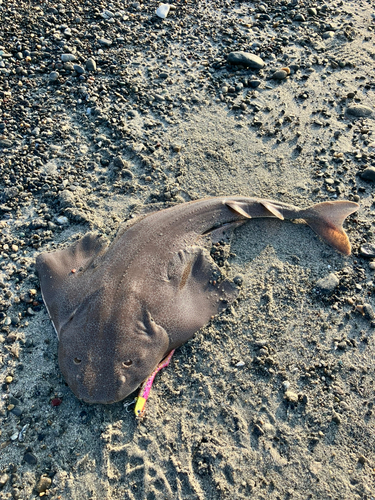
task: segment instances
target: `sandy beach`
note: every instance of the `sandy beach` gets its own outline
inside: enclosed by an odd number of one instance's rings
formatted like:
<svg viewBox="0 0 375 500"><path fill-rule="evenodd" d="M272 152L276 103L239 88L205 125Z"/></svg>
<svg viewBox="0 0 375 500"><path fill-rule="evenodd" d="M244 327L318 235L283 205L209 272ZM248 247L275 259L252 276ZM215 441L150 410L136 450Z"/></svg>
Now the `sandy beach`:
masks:
<svg viewBox="0 0 375 500"><path fill-rule="evenodd" d="M46 1L0 0L0 323L0 500L46 498L53 500L267 500L375 500L375 472L374 368L375 364L375 254L374 209L375 155L375 10L370 1L187 1L173 1L165 20L155 15L159 2ZM343 223L353 248L348 258L328 246L305 224L269 219L251 220L236 230L231 240L218 246L214 255L227 277L242 285L238 299L175 352L169 367L156 376L143 419L135 419L132 402L137 393L112 405L90 405L78 400L62 378L57 359L58 341L44 305L34 265L37 254L66 247L90 231L112 240L121 224L141 214L204 197L237 195L273 199L304 208L324 201L351 200L361 207ZM246 53L253 63L232 64L230 53Z"/></svg>

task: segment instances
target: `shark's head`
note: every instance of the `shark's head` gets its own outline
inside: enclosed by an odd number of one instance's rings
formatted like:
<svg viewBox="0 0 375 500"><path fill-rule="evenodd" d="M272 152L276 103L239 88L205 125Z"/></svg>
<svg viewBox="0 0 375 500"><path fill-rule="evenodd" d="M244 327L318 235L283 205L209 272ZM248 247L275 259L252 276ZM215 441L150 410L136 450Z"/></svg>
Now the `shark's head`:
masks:
<svg viewBox="0 0 375 500"><path fill-rule="evenodd" d="M87 311L77 311L72 319L59 331L59 362L60 368L67 383L77 397L88 403L97 403L108 404L120 401L133 392L152 372L168 350L169 339L165 330L154 322L149 313L143 312L137 317L130 313L127 318L111 318L111 322L103 321L103 314L93 316L102 321L88 320Z"/></svg>

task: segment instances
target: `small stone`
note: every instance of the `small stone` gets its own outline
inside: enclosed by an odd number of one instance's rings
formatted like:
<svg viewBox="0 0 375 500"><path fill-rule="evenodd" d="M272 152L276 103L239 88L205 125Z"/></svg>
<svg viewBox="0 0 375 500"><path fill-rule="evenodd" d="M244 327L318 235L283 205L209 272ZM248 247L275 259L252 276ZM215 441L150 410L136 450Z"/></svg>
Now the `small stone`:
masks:
<svg viewBox="0 0 375 500"><path fill-rule="evenodd" d="M22 409L20 407L16 406L11 410L11 412L12 414L18 417L20 417L22 414Z"/></svg>
<svg viewBox="0 0 375 500"><path fill-rule="evenodd" d="M172 145L172 150L175 152L180 152L182 148L182 145L180 144L176 144L178 143Z"/></svg>
<svg viewBox="0 0 375 500"><path fill-rule="evenodd" d="M227 56L227 61L232 64L236 64L243 65L250 68L259 70L265 66L265 62L258 56L254 54L242 51L238 51L232 52Z"/></svg>
<svg viewBox="0 0 375 500"><path fill-rule="evenodd" d="M45 492L50 486L52 482L52 481L49 477L43 476L41 476L39 481L36 487L36 491L39 493Z"/></svg>
<svg viewBox="0 0 375 500"><path fill-rule="evenodd" d="M346 110L346 114L350 116L355 118L362 117L367 117L371 115L372 113L372 109L366 106L362 105L351 105L353 106L349 106Z"/></svg>
<svg viewBox="0 0 375 500"><path fill-rule="evenodd" d="M297 403L298 401L298 394L295 393L295 392L287 390L284 395L285 399L292 403Z"/></svg>
<svg viewBox="0 0 375 500"><path fill-rule="evenodd" d="M13 379L13 377L9 375L6 377L5 376L5 380L6 384L8 384L12 383Z"/></svg>
<svg viewBox="0 0 375 500"><path fill-rule="evenodd" d="M72 54L62 54L61 57L62 62L71 62L76 60L76 56Z"/></svg>
<svg viewBox="0 0 375 500"><path fill-rule="evenodd" d="M341 423L341 419L340 415L335 412L333 412L332 417L332 421L337 424L340 424Z"/></svg>
<svg viewBox="0 0 375 500"><path fill-rule="evenodd" d="M375 319L375 312L371 305L369 303L365 303L364 305L363 303L363 311L365 315L368 319L373 320Z"/></svg>
<svg viewBox="0 0 375 500"><path fill-rule="evenodd" d="M74 66L72 62L65 62L63 66L65 70L69 71L73 71L74 67Z"/></svg>
<svg viewBox="0 0 375 500"><path fill-rule="evenodd" d="M164 19L166 18L170 10L170 5L168 4L160 4L156 11L156 14L159 18Z"/></svg>
<svg viewBox="0 0 375 500"><path fill-rule="evenodd" d="M369 258L371 258L375 257L375 245L373 244L365 244L360 247L360 252L361 256Z"/></svg>
<svg viewBox="0 0 375 500"><path fill-rule="evenodd" d="M365 456L361 454L361 455L358 456L358 462L363 465L367 462L367 460Z"/></svg>
<svg viewBox="0 0 375 500"><path fill-rule="evenodd" d="M57 71L52 71L49 75L49 80L52 82L54 82L58 80L60 75L59 74Z"/></svg>
<svg viewBox="0 0 375 500"><path fill-rule="evenodd" d="M13 145L13 141L12 141L8 139L0 139L0 148L11 148Z"/></svg>
<svg viewBox="0 0 375 500"><path fill-rule="evenodd" d="M273 73L272 78L276 80L281 80L285 79L288 75L287 71L283 70L278 70Z"/></svg>
<svg viewBox="0 0 375 500"><path fill-rule="evenodd" d="M326 40L327 40L334 37L335 33L334 31L326 31L322 34L322 38Z"/></svg>
<svg viewBox="0 0 375 500"><path fill-rule="evenodd" d="M248 82L248 86L252 88L257 88L261 83L261 81L259 80L249 80Z"/></svg>
<svg viewBox="0 0 375 500"><path fill-rule="evenodd" d="M361 178L368 181L375 181L375 168L373 167L367 167L361 174Z"/></svg>
<svg viewBox="0 0 375 500"><path fill-rule="evenodd" d="M317 281L316 286L319 288L322 293L326 293L327 294L332 293L335 288L339 285L339 280L335 273L331 273Z"/></svg>
<svg viewBox="0 0 375 500"><path fill-rule="evenodd" d="M67 225L69 222L68 218L64 216L60 216L56 218L56 222L60 225Z"/></svg>
<svg viewBox="0 0 375 500"><path fill-rule="evenodd" d="M23 458L25 462L29 464L30 465L36 465L37 463L37 459L35 455L34 454L30 452L26 452Z"/></svg>
<svg viewBox="0 0 375 500"><path fill-rule="evenodd" d="M101 38L97 41L103 46L106 47L110 47L112 45L112 41L111 39Z"/></svg>
<svg viewBox="0 0 375 500"><path fill-rule="evenodd" d="M242 367L245 366L245 362L241 361L240 361L234 366L238 367Z"/></svg>
<svg viewBox="0 0 375 500"><path fill-rule="evenodd" d="M312 16L316 16L317 14L317 9L315 8L308 8L307 10L308 14Z"/></svg>
<svg viewBox="0 0 375 500"><path fill-rule="evenodd" d="M124 168L125 164L125 163L121 157L120 156L113 158L113 166L118 169L120 169Z"/></svg>
<svg viewBox="0 0 375 500"><path fill-rule="evenodd" d="M299 13L300 14L298 14L294 17L294 21L300 22L304 22L306 20L304 16L303 15Z"/></svg>
<svg viewBox="0 0 375 500"><path fill-rule="evenodd" d="M87 71L96 71L96 63L94 59L92 58L88 58L85 65Z"/></svg>
<svg viewBox="0 0 375 500"><path fill-rule="evenodd" d="M74 66L73 64L73 68L76 72L76 73L80 75L84 73L85 71L83 67L79 65L75 64Z"/></svg>
<svg viewBox="0 0 375 500"><path fill-rule="evenodd" d="M9 479L9 475L5 473L0 476L0 489L2 489L5 485Z"/></svg>

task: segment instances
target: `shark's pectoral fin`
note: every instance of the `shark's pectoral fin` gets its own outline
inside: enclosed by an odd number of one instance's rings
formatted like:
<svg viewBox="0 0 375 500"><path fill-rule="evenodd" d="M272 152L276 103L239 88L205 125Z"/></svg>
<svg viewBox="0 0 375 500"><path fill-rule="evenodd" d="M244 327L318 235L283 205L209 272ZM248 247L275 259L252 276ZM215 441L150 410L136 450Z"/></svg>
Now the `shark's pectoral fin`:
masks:
<svg viewBox="0 0 375 500"><path fill-rule="evenodd" d="M226 308L238 296L238 289L229 281L223 278L220 268L216 265L204 249L196 247L191 247L178 253L169 267L169 280L175 291L173 305L169 312L169 326L168 330L173 332L172 337L180 340L176 345L184 342L200 328L209 322L211 318Z"/></svg>
<svg viewBox="0 0 375 500"><path fill-rule="evenodd" d="M95 265L95 260L105 253L107 246L107 242L98 235L88 234L69 247L58 251L41 253L36 259L36 270L40 280L42 295L51 319L58 334L62 325L68 321L81 302L86 298L82 296L82 292L77 285L82 273L90 266Z"/></svg>

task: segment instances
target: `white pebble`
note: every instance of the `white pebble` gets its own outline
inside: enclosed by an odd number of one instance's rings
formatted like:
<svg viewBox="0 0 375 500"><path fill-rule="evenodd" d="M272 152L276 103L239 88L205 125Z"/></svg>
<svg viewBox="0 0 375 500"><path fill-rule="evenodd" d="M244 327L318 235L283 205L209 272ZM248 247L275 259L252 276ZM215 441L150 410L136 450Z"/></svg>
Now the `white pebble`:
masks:
<svg viewBox="0 0 375 500"><path fill-rule="evenodd" d="M60 225L65 225L69 223L68 218L64 216L60 216L56 218L56 222Z"/></svg>
<svg viewBox="0 0 375 500"><path fill-rule="evenodd" d="M170 9L170 5L168 4L160 4L160 5L156 11L156 15L161 18L164 19L166 18L168 14Z"/></svg>
<svg viewBox="0 0 375 500"><path fill-rule="evenodd" d="M238 367L242 367L245 366L245 362L241 361L239 362L234 366Z"/></svg>

